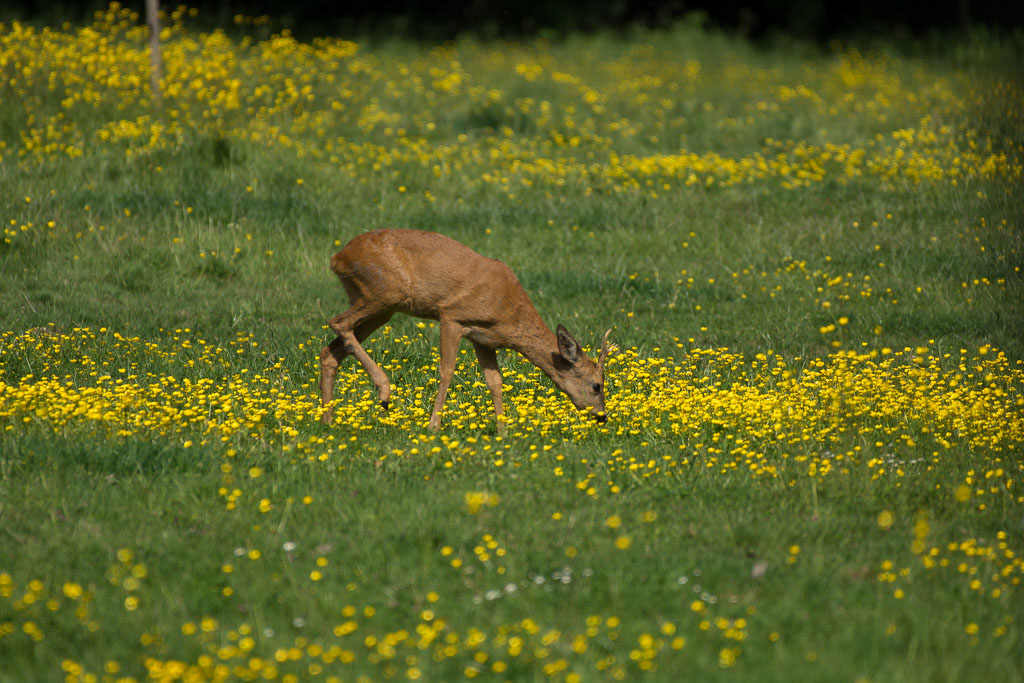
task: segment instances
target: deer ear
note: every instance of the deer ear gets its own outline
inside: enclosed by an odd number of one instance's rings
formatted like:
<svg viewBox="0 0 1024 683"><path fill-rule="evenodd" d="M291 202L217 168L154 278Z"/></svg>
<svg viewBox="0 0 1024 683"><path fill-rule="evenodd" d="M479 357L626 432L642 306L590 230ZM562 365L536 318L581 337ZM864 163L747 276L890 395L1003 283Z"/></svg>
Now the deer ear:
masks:
<svg viewBox="0 0 1024 683"><path fill-rule="evenodd" d="M579 343L574 339L564 326L558 324L556 332L559 352L569 363L574 364L579 360L581 351Z"/></svg>

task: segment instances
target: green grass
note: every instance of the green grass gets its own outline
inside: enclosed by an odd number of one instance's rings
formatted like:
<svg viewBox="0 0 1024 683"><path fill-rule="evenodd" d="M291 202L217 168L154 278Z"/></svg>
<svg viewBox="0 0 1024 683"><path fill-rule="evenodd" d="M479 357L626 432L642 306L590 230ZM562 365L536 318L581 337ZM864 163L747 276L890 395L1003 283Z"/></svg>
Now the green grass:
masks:
<svg viewBox="0 0 1024 683"><path fill-rule="evenodd" d="M101 99L61 106L61 90L3 72L0 100L26 102L0 116L0 214L8 239L0 249L0 679L21 681L72 675L244 677L569 679L1014 680L1024 655L1022 469L1022 102L1012 37L983 50L973 35L946 55L817 50L801 45L760 49L694 28L493 45L465 41L437 50L398 40L341 57L310 57L294 46L266 44L268 69L215 72L225 53L248 65L257 48L175 27L168 52L198 40L207 86L187 85L155 115L143 90L93 81L79 87ZM331 338L324 323L347 305L327 266L329 254L361 231L390 226L438 230L512 266L548 324L563 323L589 347L610 325L621 353L608 372L624 407L638 395L657 406L714 385L725 398L703 423L691 423L700 406L641 420L622 407L604 430L581 423L522 358L502 353L507 398L522 409L508 439L499 439L467 344L439 436L425 427L436 384L436 328L398 317L368 345L396 387L395 414L381 415L366 380L339 376L339 407L363 406L361 413L324 428L315 416L317 350ZM759 178L718 161L701 169L617 172L609 156L717 153L735 159L774 158L775 148L778 139L794 171ZM793 397L757 354L776 358L810 387L806 423L782 413L772 434L745 428L751 418L728 402L756 390L767 414ZM848 145L878 162L933 162L946 175L826 160L823 174L791 188L801 145ZM167 389L120 413L64 419L37 387L52 374L72 410L90 390L114 401L119 391ZM49 51L0 27L2 50L24 45L23 64L47 74L39 54L60 61L99 50L87 34ZM150 117L187 122L175 134L108 142L99 133L107 123ZM222 438L216 426L231 413L184 414L204 394L230 386L245 425ZM194 93L234 76L247 94L264 81L273 89L233 110ZM846 352L875 353L862 387L818 371ZM911 376L934 388L934 413L909 405L887 412ZM777 476L756 476L726 457L742 443L777 468ZM60 144L80 145L81 157L25 143L50 123ZM137 54L145 43L114 20L99 27ZM304 73L315 99L273 101ZM117 428L138 416L167 416L168 426ZM551 141L574 130L594 134L573 147ZM453 93L431 84L457 71L464 83ZM351 89L341 113L327 105L340 87ZM912 128L917 139L901 147L892 132ZM395 119L370 125L371 103ZM416 140L434 145L422 159L407 150ZM805 85L822 101L781 93ZM280 401L255 420L257 398ZM657 367L686 368L662 384ZM543 69L533 81L516 71L519 64ZM847 413L874 399L873 412Z"/></svg>

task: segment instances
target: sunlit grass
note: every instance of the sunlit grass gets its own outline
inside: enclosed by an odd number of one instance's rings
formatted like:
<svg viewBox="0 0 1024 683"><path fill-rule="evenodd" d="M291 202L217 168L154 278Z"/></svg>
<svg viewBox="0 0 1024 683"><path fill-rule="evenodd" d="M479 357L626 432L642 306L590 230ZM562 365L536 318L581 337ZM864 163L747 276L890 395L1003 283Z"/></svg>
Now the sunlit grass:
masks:
<svg viewBox="0 0 1024 683"><path fill-rule="evenodd" d="M970 680L1012 678L1024 654L1021 519L1024 502L1024 352L1021 265L1022 98L1013 39L966 37L946 55L909 57L897 47L760 48L685 23L667 30L488 43L465 39L441 46L325 38L306 43L265 29L270 19L239 17L230 31L195 31L186 7L164 17L165 74L158 109L150 92L146 32L133 12L114 4L89 27L0 24L0 313L0 678L15 680L532 679ZM390 411L379 410L372 385L354 361L339 368L333 425L320 425L316 356L345 297L326 269L328 255L360 231L388 226L439 230L511 265L548 324L563 323L589 347L614 324L607 374L609 422L586 421L535 367L508 351L501 355L509 435L498 436L488 394L469 348L463 348L440 433L426 428L437 385L436 324L397 317L366 344L394 385Z"/></svg>

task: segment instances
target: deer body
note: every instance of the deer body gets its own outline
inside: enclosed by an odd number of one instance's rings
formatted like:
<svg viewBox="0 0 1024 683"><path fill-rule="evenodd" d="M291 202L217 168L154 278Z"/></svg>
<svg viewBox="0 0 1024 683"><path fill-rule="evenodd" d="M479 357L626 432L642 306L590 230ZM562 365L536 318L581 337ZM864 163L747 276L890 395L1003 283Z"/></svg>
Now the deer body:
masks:
<svg viewBox="0 0 1024 683"><path fill-rule="evenodd" d="M561 325L554 334L544 323L511 269L502 262L482 256L456 240L434 232L391 229L377 230L357 236L331 258L330 268L341 280L352 306L328 323L338 337L320 352L320 384L324 423L332 420L333 383L337 368L346 355L355 355L373 381L384 409L388 407L391 387L385 374L364 351L360 343L398 312L440 321L440 384L429 426L439 429L445 396L454 370L458 344L463 336L472 342L492 397L500 431L504 430L500 372L496 361L496 349L511 348L535 364L567 394L578 409L590 409L600 421L604 416L603 363L607 350L607 332L598 364L586 357L577 343Z"/></svg>

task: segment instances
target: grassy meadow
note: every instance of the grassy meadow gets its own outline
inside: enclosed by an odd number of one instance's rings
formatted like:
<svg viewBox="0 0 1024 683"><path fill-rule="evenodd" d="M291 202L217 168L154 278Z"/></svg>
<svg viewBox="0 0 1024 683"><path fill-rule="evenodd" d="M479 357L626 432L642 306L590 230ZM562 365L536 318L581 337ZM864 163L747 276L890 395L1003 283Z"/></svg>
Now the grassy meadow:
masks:
<svg viewBox="0 0 1024 683"><path fill-rule="evenodd" d="M396 38L296 40L265 17L241 17L222 30L198 29L184 7L164 17L161 96L150 91L147 33L137 15L114 4L89 26L0 23L0 633L0 681L347 680L1019 680L1024 654L1024 389L1024 94L1018 62L1024 38L972 33L941 45L751 45L692 23L620 34L423 45ZM332 338L325 322L348 306L326 263L355 234L383 226L438 230L512 266L549 326L564 323L589 349L613 326L606 425L585 420L536 368L509 351L500 354L510 429L501 438L470 345L465 342L440 433L426 428L437 385L436 323L397 316L366 344L394 385L390 412L378 409L372 384L352 358L339 369L334 425L319 424L318 350Z"/></svg>

